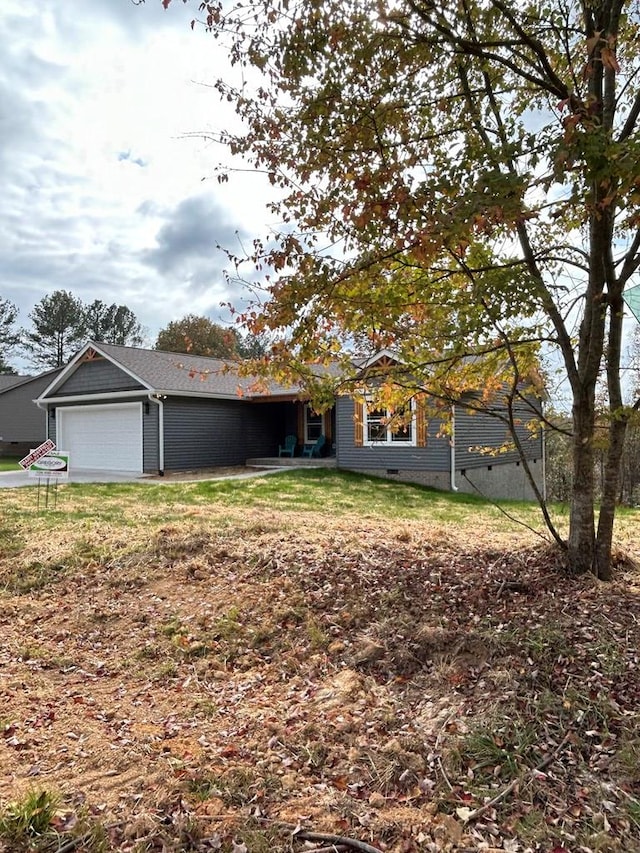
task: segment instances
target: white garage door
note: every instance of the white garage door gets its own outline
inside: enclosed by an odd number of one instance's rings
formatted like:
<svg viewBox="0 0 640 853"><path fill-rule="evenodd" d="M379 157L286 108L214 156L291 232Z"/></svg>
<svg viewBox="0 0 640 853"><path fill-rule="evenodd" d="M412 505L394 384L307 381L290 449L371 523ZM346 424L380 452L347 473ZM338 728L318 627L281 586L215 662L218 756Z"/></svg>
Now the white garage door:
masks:
<svg viewBox="0 0 640 853"><path fill-rule="evenodd" d="M58 449L70 452L70 468L81 469L142 472L142 403L127 403L76 407L58 407L56 413Z"/></svg>

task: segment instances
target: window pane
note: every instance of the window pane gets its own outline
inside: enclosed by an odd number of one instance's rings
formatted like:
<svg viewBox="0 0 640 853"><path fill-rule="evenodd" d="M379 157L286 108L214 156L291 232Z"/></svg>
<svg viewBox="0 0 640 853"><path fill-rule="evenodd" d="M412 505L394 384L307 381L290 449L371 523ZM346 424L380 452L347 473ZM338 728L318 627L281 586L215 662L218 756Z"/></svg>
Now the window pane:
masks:
<svg viewBox="0 0 640 853"><path fill-rule="evenodd" d="M376 423L368 422L368 441L372 442L381 441L386 442L387 438L387 433L386 428L380 423Z"/></svg>
<svg viewBox="0 0 640 853"><path fill-rule="evenodd" d="M315 413L308 405L305 410L305 443L315 443L322 433L323 423L323 417L321 413Z"/></svg>
<svg viewBox="0 0 640 853"><path fill-rule="evenodd" d="M369 442L382 441L387 441L387 431L386 426L382 422L386 415L386 412L379 410L372 410L367 412L367 439Z"/></svg>
<svg viewBox="0 0 640 853"><path fill-rule="evenodd" d="M391 438L392 442L411 442L412 438L412 433L411 424L407 424L402 426L401 428L391 434Z"/></svg>
<svg viewBox="0 0 640 853"><path fill-rule="evenodd" d="M414 439L413 432L412 409L408 407L400 407L393 412L382 409L372 409L367 412L367 419L366 442L371 443L383 443L388 445L398 443L413 444ZM408 423L397 425L399 420L407 416L409 417ZM393 426L389 425L391 420Z"/></svg>

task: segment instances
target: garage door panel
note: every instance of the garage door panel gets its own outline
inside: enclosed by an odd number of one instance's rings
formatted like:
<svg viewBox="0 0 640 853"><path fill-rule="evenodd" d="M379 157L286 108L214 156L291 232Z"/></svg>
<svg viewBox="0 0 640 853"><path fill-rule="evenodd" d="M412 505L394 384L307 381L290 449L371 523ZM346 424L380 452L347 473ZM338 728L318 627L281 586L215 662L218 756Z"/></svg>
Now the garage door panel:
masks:
<svg viewBox="0 0 640 853"><path fill-rule="evenodd" d="M142 472L142 403L127 403L127 404L57 408L57 447L70 453L70 464L73 469L82 469Z"/></svg>

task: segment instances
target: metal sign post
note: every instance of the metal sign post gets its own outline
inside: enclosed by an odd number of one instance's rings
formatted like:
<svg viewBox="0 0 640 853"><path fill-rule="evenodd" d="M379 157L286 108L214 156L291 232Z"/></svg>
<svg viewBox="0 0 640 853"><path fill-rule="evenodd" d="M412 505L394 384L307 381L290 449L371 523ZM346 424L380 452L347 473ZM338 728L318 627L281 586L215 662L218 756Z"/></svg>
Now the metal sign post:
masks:
<svg viewBox="0 0 640 853"><path fill-rule="evenodd" d="M46 476L45 481L44 504L44 509L49 509L49 504L50 488L51 482L50 478ZM57 488L58 480L53 480L53 509L56 509L57 505ZM37 512L40 508L40 496L42 480L44 478L40 477L38 479L37 502Z"/></svg>
<svg viewBox="0 0 640 853"><path fill-rule="evenodd" d="M48 510L52 483L53 485L53 509L57 507L57 489L59 480L69 480L69 468L70 456L69 452L56 450L55 445L50 439L37 448L33 450L19 463L23 468L27 468L29 477L37 478L38 482L37 499L37 508L39 512L41 501L41 491L42 481L45 480L44 491L44 508Z"/></svg>

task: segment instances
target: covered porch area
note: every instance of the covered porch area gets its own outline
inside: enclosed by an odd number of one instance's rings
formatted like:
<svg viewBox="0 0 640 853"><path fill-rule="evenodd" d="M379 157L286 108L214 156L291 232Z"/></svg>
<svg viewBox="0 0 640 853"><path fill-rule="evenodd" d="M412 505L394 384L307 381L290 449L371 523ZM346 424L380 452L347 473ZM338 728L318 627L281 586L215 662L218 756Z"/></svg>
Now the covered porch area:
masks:
<svg viewBox="0 0 640 853"><path fill-rule="evenodd" d="M282 395L275 398L272 394L269 398L257 398L251 402L260 409L264 406L265 418L258 418L257 425L269 423L269 432L273 443L272 448L266 449L264 441L252 442L256 450L251 454L249 442L246 464L250 466L271 467L335 467L335 438L336 430L335 406L322 413L315 412L306 400L302 400L296 396ZM311 448L317 448L310 457Z"/></svg>

